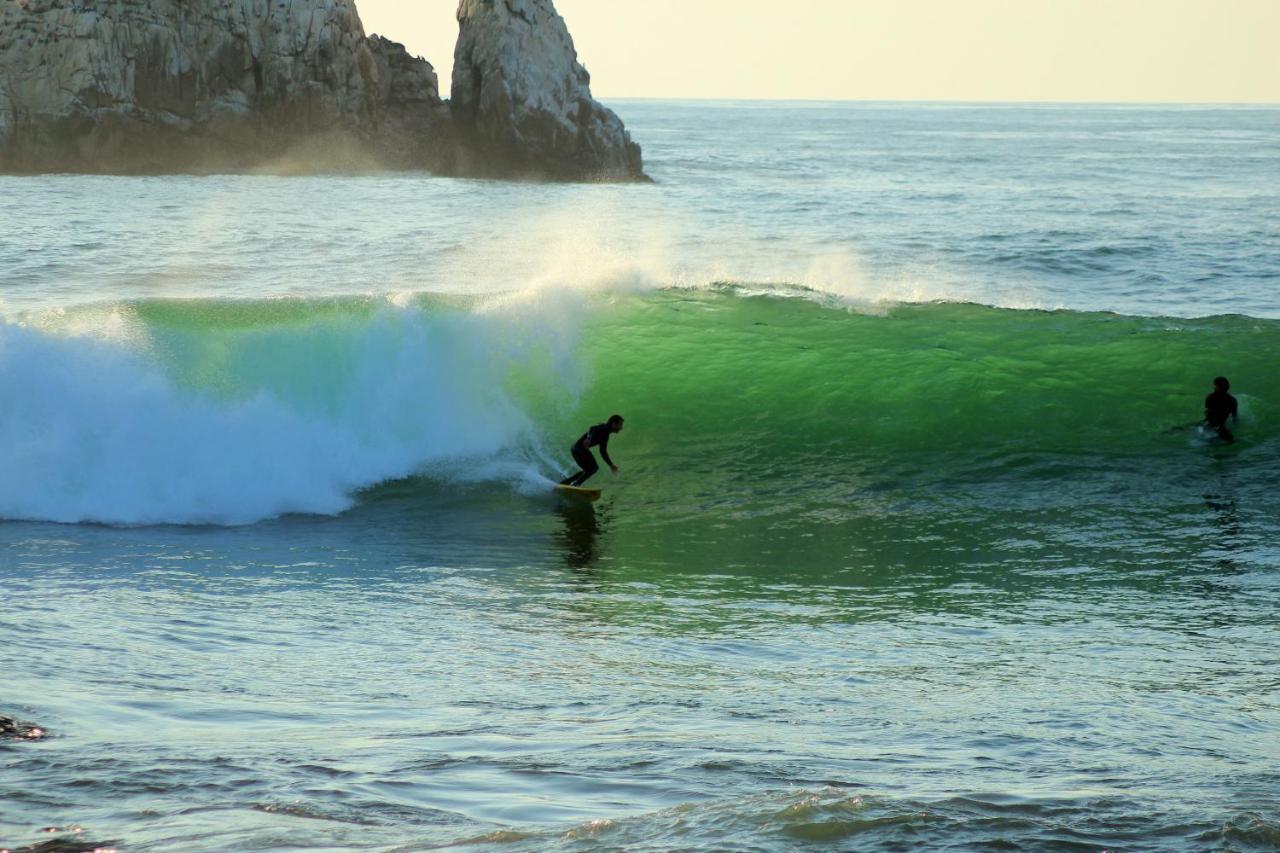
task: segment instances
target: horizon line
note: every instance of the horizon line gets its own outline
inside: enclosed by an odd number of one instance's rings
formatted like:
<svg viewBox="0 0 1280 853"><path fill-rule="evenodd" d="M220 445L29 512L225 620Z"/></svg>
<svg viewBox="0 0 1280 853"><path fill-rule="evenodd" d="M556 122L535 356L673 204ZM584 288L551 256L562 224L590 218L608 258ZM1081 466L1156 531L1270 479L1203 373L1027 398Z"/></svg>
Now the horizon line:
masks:
<svg viewBox="0 0 1280 853"><path fill-rule="evenodd" d="M593 95L599 101L681 101L711 103L746 102L767 103L890 104L1012 106L1078 106L1253 107L1280 108L1280 101L1220 101L1132 100L1024 100L1018 99L996 100L966 99L882 98L843 98L708 96Z"/></svg>

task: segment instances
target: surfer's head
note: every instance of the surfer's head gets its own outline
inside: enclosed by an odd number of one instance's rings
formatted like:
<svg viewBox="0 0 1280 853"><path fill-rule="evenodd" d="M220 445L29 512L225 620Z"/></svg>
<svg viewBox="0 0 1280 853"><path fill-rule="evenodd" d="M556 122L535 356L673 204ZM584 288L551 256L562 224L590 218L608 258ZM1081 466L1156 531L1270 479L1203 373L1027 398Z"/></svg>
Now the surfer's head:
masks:
<svg viewBox="0 0 1280 853"><path fill-rule="evenodd" d="M624 418L618 414L612 414L606 423L612 433L617 433L622 431L624 423Z"/></svg>
<svg viewBox="0 0 1280 853"><path fill-rule="evenodd" d="M1222 376L1219 376L1213 379L1213 385L1217 390L1225 392L1229 390L1230 384L1227 378Z"/></svg>

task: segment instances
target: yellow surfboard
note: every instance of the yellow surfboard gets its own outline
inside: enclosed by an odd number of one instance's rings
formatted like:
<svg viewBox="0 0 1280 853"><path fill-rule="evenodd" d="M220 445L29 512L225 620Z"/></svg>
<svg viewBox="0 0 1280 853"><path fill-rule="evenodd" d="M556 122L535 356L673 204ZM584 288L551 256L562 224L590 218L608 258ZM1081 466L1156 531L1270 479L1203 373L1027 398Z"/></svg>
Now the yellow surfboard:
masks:
<svg viewBox="0 0 1280 853"><path fill-rule="evenodd" d="M602 489L596 489L574 486L560 484L555 488L568 496L584 499L593 502L599 499L602 493Z"/></svg>

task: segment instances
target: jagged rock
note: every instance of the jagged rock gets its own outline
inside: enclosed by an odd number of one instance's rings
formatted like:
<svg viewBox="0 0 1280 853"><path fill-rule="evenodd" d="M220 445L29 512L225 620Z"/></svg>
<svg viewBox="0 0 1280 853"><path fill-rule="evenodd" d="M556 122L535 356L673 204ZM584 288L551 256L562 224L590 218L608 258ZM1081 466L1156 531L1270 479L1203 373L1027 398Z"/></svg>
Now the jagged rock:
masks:
<svg viewBox="0 0 1280 853"><path fill-rule="evenodd" d="M345 158L377 155L376 137L384 115L397 128L416 108L415 125L426 127L441 108L434 73L426 62L412 60L397 44L367 40L353 2L342 0L95 0L72 5L56 0L4 0L0 8L0 167L13 171L49 170L150 172L188 169L249 168L295 154L299 145ZM391 100L411 89L411 99L388 110Z"/></svg>
<svg viewBox="0 0 1280 853"><path fill-rule="evenodd" d="M438 89L438 78L432 65L423 59L410 55L403 45L374 34L367 41L377 67L377 98L381 104L393 110L402 110L411 106L433 107L441 104Z"/></svg>
<svg viewBox="0 0 1280 853"><path fill-rule="evenodd" d="M18 721L12 717L0 716L0 740L39 740L46 736L46 730L35 725Z"/></svg>
<svg viewBox="0 0 1280 853"><path fill-rule="evenodd" d="M115 853L115 842L91 841L83 838L84 828L74 825L70 827L47 827L40 830L41 833L67 833L35 844L9 849L0 850L0 853Z"/></svg>
<svg viewBox="0 0 1280 853"><path fill-rule="evenodd" d="M460 31L454 58L451 109L471 155L479 159L480 167L502 175L547 175L567 178L644 179L639 146L632 142L619 117L591 97L588 71L579 63L571 36L551 0L461 0L458 11Z"/></svg>
<svg viewBox="0 0 1280 853"><path fill-rule="evenodd" d="M454 111L441 99L433 66L383 37L366 37L353 0L13 0L0 0L0 172L304 171L370 168L420 168L450 174L588 179L642 178L639 150L614 114L591 100L586 71L577 63L571 38L549 0L462 0L458 13L462 28L456 63L465 76L462 102Z"/></svg>
<svg viewBox="0 0 1280 853"><path fill-rule="evenodd" d="M448 108L439 96L438 78L432 65L424 59L410 55L403 45L374 34L367 43L374 60L376 72L376 125L372 145L387 166L406 168L429 168L448 172L456 159L452 153L455 140Z"/></svg>

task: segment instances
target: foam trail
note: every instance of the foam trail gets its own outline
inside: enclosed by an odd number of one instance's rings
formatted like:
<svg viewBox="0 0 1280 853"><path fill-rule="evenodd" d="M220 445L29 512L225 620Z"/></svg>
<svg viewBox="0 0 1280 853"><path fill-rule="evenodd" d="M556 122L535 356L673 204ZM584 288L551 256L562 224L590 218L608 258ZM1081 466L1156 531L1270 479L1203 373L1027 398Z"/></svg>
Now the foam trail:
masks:
<svg viewBox="0 0 1280 853"><path fill-rule="evenodd" d="M242 330L212 321L191 332L148 326L145 345L106 339L0 324L0 470L0 517L70 522L243 524L285 513L338 513L350 506L354 490L442 463L482 460L537 443L529 419L504 389L512 365L527 359L530 342L512 336L506 319L463 312L442 316L387 306ZM509 460L505 474L526 478L527 455Z"/></svg>

